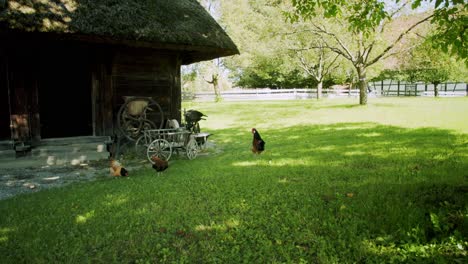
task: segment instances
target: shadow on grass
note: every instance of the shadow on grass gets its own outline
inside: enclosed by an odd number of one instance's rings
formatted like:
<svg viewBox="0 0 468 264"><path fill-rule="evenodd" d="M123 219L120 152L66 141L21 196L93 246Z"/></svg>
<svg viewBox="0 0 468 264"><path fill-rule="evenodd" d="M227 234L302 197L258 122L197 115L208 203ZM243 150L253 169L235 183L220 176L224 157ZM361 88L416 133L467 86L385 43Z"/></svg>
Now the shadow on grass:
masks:
<svg viewBox="0 0 468 264"><path fill-rule="evenodd" d="M361 105L357 103L353 103L355 104L344 104L326 105L320 106L319 108L337 109L342 109L340 108L347 109L363 107L367 107L365 105Z"/></svg>
<svg viewBox="0 0 468 264"><path fill-rule="evenodd" d="M265 152L257 156L250 152L251 134L249 130L240 129L218 130L211 139L224 151L220 154L190 160L176 159L163 175L157 176L152 170L143 170L134 177L106 180L27 195L0 202L0 257L13 262L75 259L79 261L104 262L116 260L127 262L138 260L156 262L180 261L197 262L298 262L302 259L319 263L394 262L460 261L466 258L468 182L468 137L437 129L406 129L369 123L344 123L333 125L304 126L260 131L267 144Z"/></svg>

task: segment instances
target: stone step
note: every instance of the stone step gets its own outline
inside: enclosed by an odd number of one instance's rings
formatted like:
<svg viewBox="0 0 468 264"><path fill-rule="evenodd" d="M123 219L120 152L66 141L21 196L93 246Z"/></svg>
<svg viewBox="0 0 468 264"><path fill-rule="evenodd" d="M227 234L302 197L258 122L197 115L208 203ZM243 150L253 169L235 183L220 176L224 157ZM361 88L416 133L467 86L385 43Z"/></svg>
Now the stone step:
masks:
<svg viewBox="0 0 468 264"><path fill-rule="evenodd" d="M10 166L9 163L40 164L41 166L48 165L68 165L66 164L76 165L86 163L93 160L101 160L110 158L105 144L110 141L110 137L75 137L73 138L59 138L42 140L38 145L32 147L28 145L16 145L16 152L10 144L10 149L0 150L0 167L6 167ZM8 146L8 143L4 143L3 146Z"/></svg>
<svg viewBox="0 0 468 264"><path fill-rule="evenodd" d="M111 140L109 136L81 136L79 137L72 137L60 138L42 139L39 144L38 146L60 146L74 144L80 145L81 144L94 143L98 143L105 144L106 142L110 142Z"/></svg>
<svg viewBox="0 0 468 264"><path fill-rule="evenodd" d="M72 144L66 145L43 145L35 147L31 151L31 155L35 157L37 156L60 155L68 154L73 155L77 155L85 153L107 153L106 144L102 142L97 142L95 143Z"/></svg>
<svg viewBox="0 0 468 264"><path fill-rule="evenodd" d="M16 151L12 149L7 149L9 150L0 150L0 159L2 160L6 160L15 159L16 157Z"/></svg>
<svg viewBox="0 0 468 264"><path fill-rule="evenodd" d="M80 153L61 153L63 154L55 153L51 153L48 155L38 156L34 156L30 158L36 160L43 162L41 164L52 165L76 165L86 163L93 160L104 160L109 158L109 152L103 152L102 153L96 152L82 152Z"/></svg>
<svg viewBox="0 0 468 264"><path fill-rule="evenodd" d="M13 148L13 143L14 145L13 141L9 140L3 140L1 141L0 142L0 150L12 150Z"/></svg>

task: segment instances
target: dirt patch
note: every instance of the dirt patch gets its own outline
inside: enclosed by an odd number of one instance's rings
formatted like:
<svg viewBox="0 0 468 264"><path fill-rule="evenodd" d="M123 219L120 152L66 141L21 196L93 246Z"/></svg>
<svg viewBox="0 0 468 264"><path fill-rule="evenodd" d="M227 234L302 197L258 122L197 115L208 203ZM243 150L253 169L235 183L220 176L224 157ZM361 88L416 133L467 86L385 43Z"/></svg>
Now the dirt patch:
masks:
<svg viewBox="0 0 468 264"><path fill-rule="evenodd" d="M6 167L0 167L0 200L6 199L13 196L24 193L36 192L44 189L63 186L71 183L78 182L91 181L100 178L111 178L109 170L109 161L105 160L91 161L77 165L39 165L31 166L31 164L25 163L28 166L22 167L18 165ZM149 162L139 161L134 160L125 163L125 167L131 171L137 169L148 166Z"/></svg>
<svg viewBox="0 0 468 264"><path fill-rule="evenodd" d="M60 165L48 165L47 160L30 159L26 158L22 160L18 159L8 162L0 161L0 200L6 199L13 196L24 193L36 192L44 189L63 186L71 183L78 182L90 181L102 178L111 178L109 168L109 162L107 159L101 160L93 160L75 165L71 165L71 163L57 163ZM151 165L145 157L128 156L120 162L130 171L130 177L133 171L143 168L151 168ZM200 150L198 157L221 154L223 150L217 147L215 143L208 141ZM185 153L173 154L174 158L171 157L171 161L180 159L181 162L191 162L185 157Z"/></svg>

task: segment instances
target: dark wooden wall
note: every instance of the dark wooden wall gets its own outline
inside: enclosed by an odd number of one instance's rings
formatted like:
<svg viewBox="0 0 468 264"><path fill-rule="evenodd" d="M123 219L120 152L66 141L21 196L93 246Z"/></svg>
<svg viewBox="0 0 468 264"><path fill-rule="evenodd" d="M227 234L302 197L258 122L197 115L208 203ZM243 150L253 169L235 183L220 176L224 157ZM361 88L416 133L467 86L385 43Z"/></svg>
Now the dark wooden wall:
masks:
<svg viewBox="0 0 468 264"><path fill-rule="evenodd" d="M181 99L180 70L181 64L177 53L169 53L147 49L98 47L94 51L92 68L92 95L94 99L93 109L94 114L95 132L96 135L112 135L117 132L117 115L120 108L125 102L125 97L133 96L142 97L150 97L162 108L164 120L171 119L177 119L180 123L181 117ZM158 111L153 111L149 117L158 126L161 119Z"/></svg>
<svg viewBox="0 0 468 264"><path fill-rule="evenodd" d="M104 47L98 47L92 51L91 72L91 83L92 87L91 92L92 102L93 122L94 134L101 136L109 135L110 136L114 134L114 90L112 84L112 63L115 52L111 49Z"/></svg>
<svg viewBox="0 0 468 264"><path fill-rule="evenodd" d="M7 72L7 55L4 50L0 49L0 140L10 140L11 138L10 122L9 97L8 87Z"/></svg>
<svg viewBox="0 0 468 264"><path fill-rule="evenodd" d="M28 60L34 53L30 51L26 50L22 52L16 52L10 47L1 49L4 56L1 56L3 68L2 79L2 93L7 95L6 99L2 100L7 104L7 107L1 107L2 124L5 125L8 121L8 127L11 128L10 138L21 141L30 141L35 139L34 135L39 131L39 125L34 118L38 113L38 104L37 97L38 85L35 70L37 68L35 61Z"/></svg>
<svg viewBox="0 0 468 264"><path fill-rule="evenodd" d="M116 102L116 106L120 107L124 102L123 96L141 96L150 97L160 105L163 111L165 119L176 119L180 121L180 75L180 66L177 55L168 53L156 52L148 50L123 50L116 53L113 64L112 84L114 88Z"/></svg>
<svg viewBox="0 0 468 264"><path fill-rule="evenodd" d="M141 96L150 97L162 107L165 119L181 119L181 99L180 70L181 64L178 53L174 53L147 49L143 49L49 39L16 38L9 38L7 42L0 43L0 120L0 140L11 136L9 125L11 117L26 127L18 130L13 134L15 138L28 137L34 141L40 141L41 138L79 136L110 136L116 133L117 112L124 101L123 96Z"/></svg>

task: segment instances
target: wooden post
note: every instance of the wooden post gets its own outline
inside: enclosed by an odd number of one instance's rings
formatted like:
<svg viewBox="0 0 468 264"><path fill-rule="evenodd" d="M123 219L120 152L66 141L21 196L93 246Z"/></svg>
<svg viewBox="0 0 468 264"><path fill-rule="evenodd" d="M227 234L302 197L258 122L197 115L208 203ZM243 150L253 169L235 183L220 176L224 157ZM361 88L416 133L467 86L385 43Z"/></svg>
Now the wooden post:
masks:
<svg viewBox="0 0 468 264"><path fill-rule="evenodd" d="M178 59L174 62L175 72L175 76L173 76L171 99L172 103L171 104L172 108L171 110L172 118L178 120L180 124L181 122L182 114L181 110L182 106L181 97L181 70L182 62L180 58L176 58Z"/></svg>
<svg viewBox="0 0 468 264"><path fill-rule="evenodd" d="M98 133L97 117L98 119L98 108L97 103L98 105L98 99L99 81L97 77L96 76L96 69L95 63L92 68L93 69L91 73L91 83L92 87L91 90L91 94L92 100L91 98L92 108L92 126L93 136L95 136L102 133L101 132L100 130Z"/></svg>
<svg viewBox="0 0 468 264"><path fill-rule="evenodd" d="M383 92L384 82L385 81L381 80L381 95L383 95Z"/></svg>
<svg viewBox="0 0 468 264"><path fill-rule="evenodd" d="M35 77L33 85L31 92L30 111L30 117L31 141L32 145L37 145L40 143L41 139L41 131L40 112L39 97L38 82L37 77Z"/></svg>
<svg viewBox="0 0 468 264"><path fill-rule="evenodd" d="M397 86L397 96L400 96L400 81L398 81Z"/></svg>

